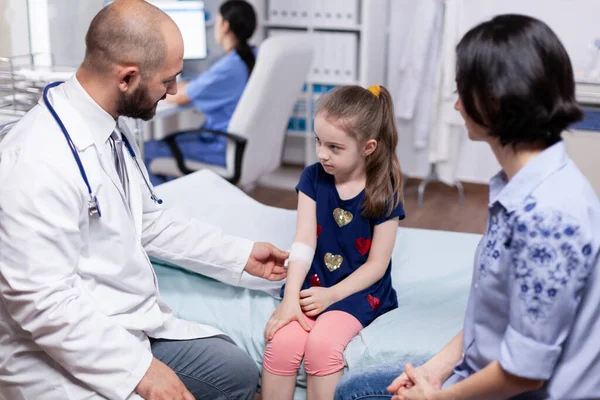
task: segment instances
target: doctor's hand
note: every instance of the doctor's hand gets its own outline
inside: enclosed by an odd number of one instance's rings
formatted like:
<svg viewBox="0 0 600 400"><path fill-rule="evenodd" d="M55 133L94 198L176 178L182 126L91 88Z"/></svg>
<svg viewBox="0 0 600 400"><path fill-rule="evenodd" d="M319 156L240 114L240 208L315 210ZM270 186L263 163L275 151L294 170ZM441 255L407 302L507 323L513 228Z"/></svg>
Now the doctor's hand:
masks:
<svg viewBox="0 0 600 400"><path fill-rule="evenodd" d="M283 251L268 243L259 242L255 243L247 263L244 270L249 274L269 280L274 281L278 281L283 279L286 277L287 271L284 266L284 262L289 257L289 253Z"/></svg>
<svg viewBox="0 0 600 400"><path fill-rule="evenodd" d="M146 400L195 400L195 398L188 390L172 369L154 357L150 366L146 373L136 388L137 393Z"/></svg>

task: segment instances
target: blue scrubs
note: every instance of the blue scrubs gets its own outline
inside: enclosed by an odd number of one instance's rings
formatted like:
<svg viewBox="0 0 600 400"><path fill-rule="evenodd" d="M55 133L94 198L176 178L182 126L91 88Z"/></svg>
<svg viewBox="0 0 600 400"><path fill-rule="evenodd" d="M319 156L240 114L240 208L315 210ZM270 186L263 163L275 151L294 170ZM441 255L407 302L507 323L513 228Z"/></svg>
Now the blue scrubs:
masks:
<svg viewBox="0 0 600 400"><path fill-rule="evenodd" d="M206 119L202 128L215 130L226 131L230 120L247 83L249 77L248 68L237 52L233 51L218 60L206 71L193 80L185 87L185 91L192 104L205 115ZM221 166L225 166L226 148L226 137L203 133L190 133L177 136L176 141L185 159ZM163 140L146 142L144 148L145 162L148 169L152 160L161 157L172 157L172 152ZM155 186L170 179L162 176L156 176L149 172L151 181Z"/></svg>

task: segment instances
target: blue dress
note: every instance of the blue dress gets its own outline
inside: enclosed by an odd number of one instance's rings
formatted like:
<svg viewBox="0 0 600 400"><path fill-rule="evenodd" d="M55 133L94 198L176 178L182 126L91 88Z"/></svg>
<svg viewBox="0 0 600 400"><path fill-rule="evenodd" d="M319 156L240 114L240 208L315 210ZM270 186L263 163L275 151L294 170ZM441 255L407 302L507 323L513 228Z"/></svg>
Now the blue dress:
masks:
<svg viewBox="0 0 600 400"><path fill-rule="evenodd" d="M223 131L227 131L228 125L246 85L249 77L248 68L237 52L232 51L221 58L207 70L189 82L185 89L186 94L195 108L202 112L206 118L202 128ZM186 160L192 160L224 167L226 163L226 152L227 142L225 137L199 133L190 133L177 136L176 142ZM145 142L144 151L145 162L148 169L153 159L163 157L173 157L168 145L162 140ZM154 175L149 172L151 181L155 186L168 180L168 178ZM258 52L254 49L255 57Z"/></svg>
<svg viewBox="0 0 600 400"><path fill-rule="evenodd" d="M342 200L337 191L333 176L326 173L319 162L305 169L296 188L316 202L317 229L317 244L314 258L306 278L302 286L302 290L315 286L332 287L350 275L367 261L375 226L395 217L405 219L405 213L401 203L390 215L379 219L362 217L361 211L364 198L364 190L352 199ZM326 311L338 310L346 312L357 318L364 328L381 315L398 307L396 293L392 286L391 273L391 260L383 277L371 286L331 305Z"/></svg>

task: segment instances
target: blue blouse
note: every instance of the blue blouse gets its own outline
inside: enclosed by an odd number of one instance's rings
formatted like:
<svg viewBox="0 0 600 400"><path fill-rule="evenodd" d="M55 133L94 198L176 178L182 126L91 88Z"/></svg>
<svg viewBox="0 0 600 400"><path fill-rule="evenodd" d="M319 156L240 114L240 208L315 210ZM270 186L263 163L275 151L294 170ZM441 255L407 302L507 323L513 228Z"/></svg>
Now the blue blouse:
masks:
<svg viewBox="0 0 600 400"><path fill-rule="evenodd" d="M524 399L600 399L600 278L598 274L600 239L600 203L591 186L567 155L565 145L562 141L547 149L526 165L509 182L503 172L491 179L488 227L476 251L474 270L463 330L463 356L455 371L454 381L464 378L497 360L506 371L519 377L547 381L540 390L518 396Z"/></svg>
<svg viewBox="0 0 600 400"><path fill-rule="evenodd" d="M333 176L326 173L319 162L305 169L296 188L316 202L317 231L317 244L314 259L301 290L314 286L331 287L346 278L367 261L375 226L388 220L397 217L404 219L405 213L401 203L389 216L377 219L363 217L361 213L364 197L364 190L352 199L342 200L337 191ZM338 310L346 312L357 318L364 328L381 315L398 307L396 293L392 286L391 273L391 259L383 277L371 286L333 304L325 311Z"/></svg>

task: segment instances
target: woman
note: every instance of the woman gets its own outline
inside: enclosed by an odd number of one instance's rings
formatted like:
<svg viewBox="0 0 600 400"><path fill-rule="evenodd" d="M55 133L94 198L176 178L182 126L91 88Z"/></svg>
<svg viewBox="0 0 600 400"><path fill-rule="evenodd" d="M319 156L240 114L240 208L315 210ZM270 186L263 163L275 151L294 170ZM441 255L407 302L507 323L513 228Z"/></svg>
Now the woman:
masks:
<svg viewBox="0 0 600 400"><path fill-rule="evenodd" d="M255 64L256 49L249 46L248 41L256 29L256 15L252 6L244 0L229 0L222 4L217 15L214 30L215 40L224 50L226 54L211 66L211 68L190 82L178 85L178 94L169 97L165 100L181 105L191 104L205 115L204 129L227 131L227 127ZM218 136L206 133L187 133L176 137L177 146L186 160L193 160L221 166L225 166L226 139L222 136ZM145 161L153 184L157 185L170 179L169 177L152 175L151 170L152 160L159 157L172 157L173 155L165 140L146 142L144 147Z"/></svg>
<svg viewBox="0 0 600 400"><path fill-rule="evenodd" d="M335 399L385 398L402 399L585 399L600 398L600 347L596 344L600 333L600 280L598 273L600 238L600 203L589 183L568 157L560 133L583 116L575 100L575 87L570 59L560 41L544 23L526 16L502 15L477 26L467 33L457 47L457 82L459 98L455 107L464 118L470 140L487 142L503 170L491 179L488 227L476 251L474 271L463 330L430 360L416 368L407 363L404 373L398 366L362 373L348 374L338 386Z"/></svg>

